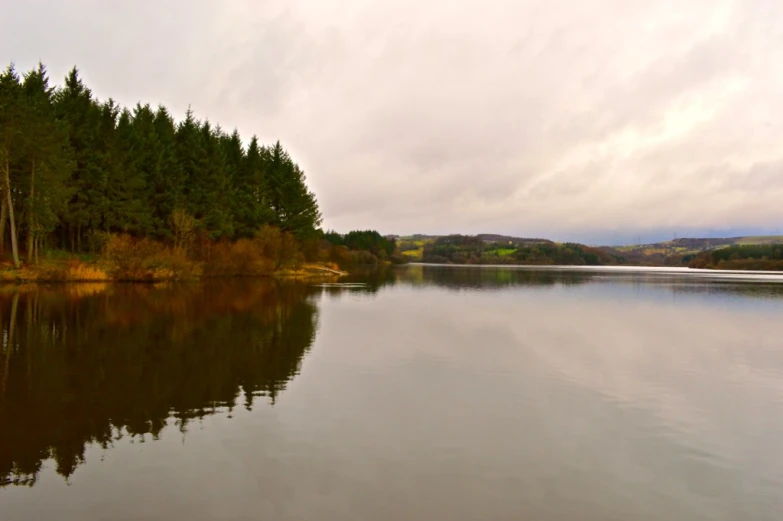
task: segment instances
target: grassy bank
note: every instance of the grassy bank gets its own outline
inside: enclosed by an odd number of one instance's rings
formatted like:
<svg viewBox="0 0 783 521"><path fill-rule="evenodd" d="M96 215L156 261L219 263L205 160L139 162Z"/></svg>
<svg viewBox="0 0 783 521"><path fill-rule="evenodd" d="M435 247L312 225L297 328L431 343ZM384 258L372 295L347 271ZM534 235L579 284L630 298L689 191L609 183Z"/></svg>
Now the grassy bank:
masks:
<svg viewBox="0 0 783 521"><path fill-rule="evenodd" d="M24 265L18 268L7 262L0 264L0 283L69 282L154 282L200 280L218 278L257 277L255 278L332 278L348 275L347 271L341 270L339 266L333 263L315 263L307 262L275 270L233 270L229 273L215 273L194 263L185 270L177 270L167 267L150 268L129 273L120 271L117 266L101 260L86 260L73 259L55 261L47 260L35 265Z"/></svg>

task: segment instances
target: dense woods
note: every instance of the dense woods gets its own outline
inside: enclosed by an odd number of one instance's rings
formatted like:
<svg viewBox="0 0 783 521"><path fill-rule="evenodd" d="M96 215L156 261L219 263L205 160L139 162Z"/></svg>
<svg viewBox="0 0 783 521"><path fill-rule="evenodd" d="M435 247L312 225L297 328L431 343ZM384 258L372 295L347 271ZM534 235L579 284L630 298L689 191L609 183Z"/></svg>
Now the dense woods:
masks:
<svg viewBox="0 0 783 521"><path fill-rule="evenodd" d="M304 172L278 142L266 147L254 136L245 144L237 131L227 132L218 125L196 119L191 110L177 123L165 107L138 104L131 109L119 106L112 100L98 101L73 68L61 87L52 87L43 64L21 76L11 65L0 75L0 253L9 250L15 266L24 258L31 264L48 248L75 252L100 252L117 234L164 243L179 249L204 244L255 238L265 225L295 239L298 246L312 253L318 248L303 246L320 240L321 215L314 194L307 188Z"/></svg>

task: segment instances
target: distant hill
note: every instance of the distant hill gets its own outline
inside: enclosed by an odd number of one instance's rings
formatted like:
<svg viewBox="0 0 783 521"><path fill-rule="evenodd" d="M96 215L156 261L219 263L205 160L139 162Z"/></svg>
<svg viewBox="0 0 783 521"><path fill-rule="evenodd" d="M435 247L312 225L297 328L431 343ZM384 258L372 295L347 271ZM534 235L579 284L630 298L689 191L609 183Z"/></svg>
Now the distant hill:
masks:
<svg viewBox="0 0 783 521"><path fill-rule="evenodd" d="M530 265L613 265L620 264L623 259L619 254L579 244L571 243L559 244L552 241L537 239L524 239L502 236L489 236L485 234L477 236L452 235L441 237L423 244L421 261L425 262L455 264ZM491 237L502 237L501 241L493 241Z"/></svg>
<svg viewBox="0 0 783 521"><path fill-rule="evenodd" d="M680 266L687 265L694 257L703 252L738 245L766 245L783 244L783 236L750 236L746 237L718 238L681 238L663 242L648 244L613 247L605 246L600 249L609 253L616 253L622 256L625 264L631 265L654 266Z"/></svg>
<svg viewBox="0 0 783 521"><path fill-rule="evenodd" d="M765 236L721 238L681 238L669 241L638 245L592 247L575 243L558 243L547 239L514 237L500 234L457 235L439 236L418 234L398 237L397 242L400 252L413 261L464 264L532 264L536 265L559 264L666 266L688 266L702 253L728 247L783 244L783 236Z"/></svg>
<svg viewBox="0 0 783 521"><path fill-rule="evenodd" d="M700 250L710 249L721 246L736 245L744 245L783 244L783 236L746 236L742 237L722 238L680 238L669 241L654 243L646 246L660 246L669 245L675 247L684 247L689 249Z"/></svg>

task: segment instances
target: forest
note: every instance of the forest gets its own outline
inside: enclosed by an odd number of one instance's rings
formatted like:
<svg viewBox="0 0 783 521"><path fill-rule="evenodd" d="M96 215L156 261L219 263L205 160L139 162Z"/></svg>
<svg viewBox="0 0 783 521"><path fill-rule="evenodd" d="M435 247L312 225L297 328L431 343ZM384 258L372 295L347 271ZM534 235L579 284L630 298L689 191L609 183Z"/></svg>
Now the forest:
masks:
<svg viewBox="0 0 783 521"><path fill-rule="evenodd" d="M165 107L139 103L130 110L109 99L100 102L82 80L76 67L69 72L62 86L52 86L43 63L21 75L9 64L0 78L0 255L16 268L62 257L65 252L82 259L97 258L110 268L108 276L116 278L139 278L272 272L305 261L345 264L380 259L370 253L355 255L349 245L334 249L320 228L322 218L315 195L307 187L305 174L279 142L263 146L255 135L245 142L236 130L229 132L207 120L198 120L190 109L179 123ZM65 278L102 278L82 266L79 272L58 275ZM393 247L384 249L387 258L393 253ZM59 278L50 272L42 278Z"/></svg>

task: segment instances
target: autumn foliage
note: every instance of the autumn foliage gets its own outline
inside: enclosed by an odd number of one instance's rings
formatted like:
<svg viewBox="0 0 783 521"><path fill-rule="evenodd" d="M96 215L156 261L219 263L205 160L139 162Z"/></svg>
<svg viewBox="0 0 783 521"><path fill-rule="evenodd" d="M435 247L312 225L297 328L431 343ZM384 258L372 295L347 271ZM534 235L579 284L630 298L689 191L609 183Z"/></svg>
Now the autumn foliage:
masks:
<svg viewBox="0 0 783 521"><path fill-rule="evenodd" d="M177 240L170 244L145 238L135 238L127 234L112 235L106 243L101 258L112 278L116 280L183 280L204 277L268 276L282 269L294 267L305 260L293 235L269 225L262 227L253 238L243 238L236 241L186 240Z"/></svg>

